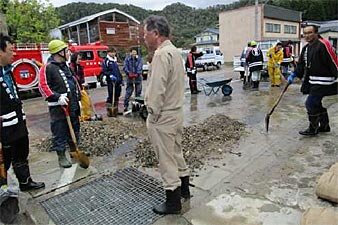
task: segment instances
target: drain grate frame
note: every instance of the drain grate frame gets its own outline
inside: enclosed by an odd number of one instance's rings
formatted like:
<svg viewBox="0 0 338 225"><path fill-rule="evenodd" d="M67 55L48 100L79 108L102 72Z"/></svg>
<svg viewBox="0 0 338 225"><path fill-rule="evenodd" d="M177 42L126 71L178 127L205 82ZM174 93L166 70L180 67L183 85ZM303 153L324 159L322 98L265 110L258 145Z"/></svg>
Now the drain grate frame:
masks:
<svg viewBox="0 0 338 225"><path fill-rule="evenodd" d="M165 201L165 193L162 185L160 181L134 168L126 168L108 176L104 176L94 180L78 188L73 189L40 202L42 206L46 211L55 224L60 225L106 224L109 225L150 225L162 216L152 213L152 207Z"/></svg>

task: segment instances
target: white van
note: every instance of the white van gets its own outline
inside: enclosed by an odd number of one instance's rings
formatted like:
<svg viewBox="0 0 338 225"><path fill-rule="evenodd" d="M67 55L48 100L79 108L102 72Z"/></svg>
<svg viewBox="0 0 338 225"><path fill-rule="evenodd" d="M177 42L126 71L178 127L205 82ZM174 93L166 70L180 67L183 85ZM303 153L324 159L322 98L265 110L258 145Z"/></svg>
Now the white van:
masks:
<svg viewBox="0 0 338 225"><path fill-rule="evenodd" d="M208 69L210 67L208 66L216 67L218 70L224 63L224 57L219 48L220 47L209 47L211 48L206 48L198 49L197 52L203 52L203 56L200 57L195 60L196 67L199 68L203 68L204 71Z"/></svg>

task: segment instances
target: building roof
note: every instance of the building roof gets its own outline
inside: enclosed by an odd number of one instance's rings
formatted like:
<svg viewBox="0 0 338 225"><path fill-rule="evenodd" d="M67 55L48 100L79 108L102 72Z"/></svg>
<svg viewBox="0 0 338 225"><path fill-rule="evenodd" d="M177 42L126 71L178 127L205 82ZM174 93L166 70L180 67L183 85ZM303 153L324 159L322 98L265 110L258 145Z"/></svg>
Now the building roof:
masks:
<svg viewBox="0 0 338 225"><path fill-rule="evenodd" d="M210 32L215 34L219 34L219 29L213 28L208 28L203 31L204 32Z"/></svg>
<svg viewBox="0 0 338 225"><path fill-rule="evenodd" d="M334 32L338 32L338 20L324 21L319 21L307 20L309 21L304 21L303 24L304 25L310 24L319 26L319 33Z"/></svg>
<svg viewBox="0 0 338 225"><path fill-rule="evenodd" d="M301 12L293 10L287 9L280 7L264 4L264 17L275 19L288 21L299 22L301 21Z"/></svg>
<svg viewBox="0 0 338 225"><path fill-rule="evenodd" d="M57 28L62 29L64 29L70 27L71 27L84 23L91 21L96 18L106 14L113 13L115 12L123 15L132 20L138 24L140 24L140 22L133 17L115 8L113 9L112 9L104 11L94 14L81 18L78 20L62 25Z"/></svg>
<svg viewBox="0 0 338 225"><path fill-rule="evenodd" d="M213 28L206 28L204 31L194 36L195 38L200 36L204 33L210 32L211 33L219 35L219 29Z"/></svg>

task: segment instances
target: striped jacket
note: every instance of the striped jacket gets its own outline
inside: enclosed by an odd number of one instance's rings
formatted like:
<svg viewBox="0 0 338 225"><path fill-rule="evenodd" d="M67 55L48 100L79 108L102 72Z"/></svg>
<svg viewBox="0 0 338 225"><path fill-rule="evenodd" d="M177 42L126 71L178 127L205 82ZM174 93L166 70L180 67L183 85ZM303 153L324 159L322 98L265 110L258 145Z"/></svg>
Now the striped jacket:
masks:
<svg viewBox="0 0 338 225"><path fill-rule="evenodd" d="M257 71L259 71L263 69L263 64L264 58L263 60L263 55L262 51L258 48L257 47L255 48L251 48L250 52L247 55L246 60L249 66L249 68L250 72Z"/></svg>
<svg viewBox="0 0 338 225"><path fill-rule="evenodd" d="M22 107L22 103L18 95L16 83L15 83L11 69L11 65L4 67L0 67L0 94L1 102L0 100L1 105L0 109L1 125L2 126L1 133L1 142L5 145L13 142L23 137L28 135L28 131L26 125L26 116L24 112ZM14 91L14 93L11 91L4 79L4 73L10 76Z"/></svg>
<svg viewBox="0 0 338 225"><path fill-rule="evenodd" d="M80 99L80 95L79 86L75 78L68 67L65 62L61 63L57 62L50 58L47 64L40 69L39 89L41 93L46 99L48 103L50 114L52 119L60 119L64 118L64 113L58 101L60 95L66 93L69 100L70 116L76 117L80 115L80 108L78 102Z"/></svg>
<svg viewBox="0 0 338 225"><path fill-rule="evenodd" d="M337 81L338 73L338 59L336 54L333 48L328 40L321 38L310 44L305 45L302 50L295 72L299 78L303 79L303 83L301 91L305 94L319 95L326 96L330 95L334 95L338 93L338 79Z"/></svg>

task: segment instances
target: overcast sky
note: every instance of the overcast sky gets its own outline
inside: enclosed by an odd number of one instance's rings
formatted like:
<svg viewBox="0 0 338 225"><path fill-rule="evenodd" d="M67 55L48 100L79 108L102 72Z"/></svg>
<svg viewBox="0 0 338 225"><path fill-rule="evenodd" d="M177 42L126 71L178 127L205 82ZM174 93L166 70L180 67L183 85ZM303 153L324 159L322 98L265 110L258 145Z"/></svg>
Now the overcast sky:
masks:
<svg viewBox="0 0 338 225"><path fill-rule="evenodd" d="M107 0L48 0L56 7L58 7L73 2L82 2L109 3L130 4L137 6L147 9L157 10L161 10L167 5L169 5L173 3L180 2L186 5L187 5L198 8L206 8L204 7L220 4L228 4L232 2L239 1L237 0L121 0L117 1Z"/></svg>

